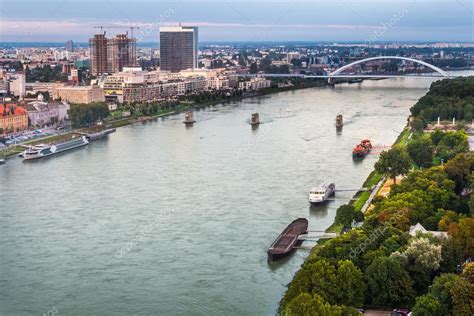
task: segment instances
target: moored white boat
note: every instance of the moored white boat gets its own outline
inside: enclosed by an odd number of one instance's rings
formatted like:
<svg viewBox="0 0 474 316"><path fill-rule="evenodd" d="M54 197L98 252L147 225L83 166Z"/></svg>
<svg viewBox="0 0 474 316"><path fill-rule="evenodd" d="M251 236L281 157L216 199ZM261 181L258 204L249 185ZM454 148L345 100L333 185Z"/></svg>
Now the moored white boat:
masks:
<svg viewBox="0 0 474 316"><path fill-rule="evenodd" d="M23 152L22 157L25 160L30 160L37 159L49 156L60 153L65 151L84 146L89 144L89 142L85 136L81 136L83 137L74 138L68 141L60 143L48 145L42 144L36 145L29 148Z"/></svg>
<svg viewBox="0 0 474 316"><path fill-rule="evenodd" d="M325 183L327 182L318 185L318 186L314 187L310 190L309 197L309 202L314 204L319 203L321 203L325 201L331 196L335 193L335 184L333 183Z"/></svg>

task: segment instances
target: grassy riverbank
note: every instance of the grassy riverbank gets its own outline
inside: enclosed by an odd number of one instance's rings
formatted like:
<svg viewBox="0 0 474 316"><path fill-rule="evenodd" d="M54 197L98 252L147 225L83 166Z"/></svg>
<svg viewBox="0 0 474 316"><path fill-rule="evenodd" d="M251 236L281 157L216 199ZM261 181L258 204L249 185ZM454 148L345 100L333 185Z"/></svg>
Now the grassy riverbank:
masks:
<svg viewBox="0 0 474 316"><path fill-rule="evenodd" d="M373 170L368 176L361 187L368 189L365 191L360 191L355 194L350 201L349 205L353 205L356 212L360 211L369 198L371 193L370 189L376 186L382 179L383 175ZM400 134L397 138L393 145L405 145L410 134L410 128L405 128ZM326 232L331 233L340 233L344 225L342 224L333 223L331 226L326 229ZM318 243L316 247L320 244Z"/></svg>

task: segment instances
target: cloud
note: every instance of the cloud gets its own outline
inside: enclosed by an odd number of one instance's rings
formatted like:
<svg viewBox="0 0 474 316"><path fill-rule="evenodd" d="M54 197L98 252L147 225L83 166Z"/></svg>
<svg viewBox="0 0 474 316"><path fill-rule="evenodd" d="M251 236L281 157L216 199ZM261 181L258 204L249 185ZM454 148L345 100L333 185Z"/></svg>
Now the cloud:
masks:
<svg viewBox="0 0 474 316"><path fill-rule="evenodd" d="M365 24L285 23L278 24L264 23L219 22L189 21L182 24L200 27L201 38L203 41L210 40L334 40L364 40L375 30L380 28L382 24ZM63 41L69 39L84 41L99 30L92 28L97 25L114 26L123 26L122 30L118 28L106 29L109 34L114 34L127 31L129 26L147 27L152 26L155 31L149 33L147 37L139 40L146 42L158 41L158 26L176 26L178 22L170 21L157 25L152 22L139 22L128 20L118 20L106 22L94 20L78 20L74 19L54 20L26 19L0 19L0 41ZM430 27L411 27L397 24L397 28L386 33L385 40L411 40L423 38L425 40L447 40L451 39L466 40L472 40L472 33L464 28L444 26ZM248 30L260 30L265 32L253 32Z"/></svg>
<svg viewBox="0 0 474 316"><path fill-rule="evenodd" d="M0 40L13 40L15 36L20 38L31 37L31 41L36 37L37 40L46 39L51 39L56 36L62 38L68 37L75 38L86 39L97 31L93 27L102 24L106 26L114 26L114 29L106 30L111 33L116 33L122 31L116 26L123 26L123 32L130 26L146 27L151 25L158 30L158 26L176 26L180 22L166 22L156 26L152 23L124 21L118 21L103 23L96 21L55 20L36 20L2 19L0 22ZM225 23L213 22L191 21L182 24L197 26L203 29L208 29L221 30L226 33L233 30L238 31L238 29L253 29L260 28L278 30L278 29L293 30L303 29L308 30L328 30L341 31L370 30L379 27L378 25L362 25L340 24L273 24L263 23L259 24L239 23Z"/></svg>
<svg viewBox="0 0 474 316"><path fill-rule="evenodd" d="M123 26L125 30L128 26L133 26L144 27L154 23L122 21L118 21L105 23L101 22L93 21L55 20L25 20L3 19L0 22L0 34L10 34L16 32L22 33L32 31L38 34L64 34L73 31L77 34L90 34L94 26L102 24L106 26ZM379 27L379 25L366 25L344 24L260 24L238 23L226 23L212 22L191 21L182 24L201 27L218 28L285 28L298 29L302 28L307 29L333 29L346 30L371 29ZM167 22L159 25L162 26L176 26L181 22Z"/></svg>

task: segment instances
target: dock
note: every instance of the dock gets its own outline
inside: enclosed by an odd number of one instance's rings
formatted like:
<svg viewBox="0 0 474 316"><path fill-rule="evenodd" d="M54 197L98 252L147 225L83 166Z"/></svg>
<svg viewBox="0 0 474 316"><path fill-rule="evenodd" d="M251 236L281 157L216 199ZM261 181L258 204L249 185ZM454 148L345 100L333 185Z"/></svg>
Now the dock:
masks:
<svg viewBox="0 0 474 316"><path fill-rule="evenodd" d="M299 235L298 240L305 241L317 241L320 239L329 239L337 237L339 235L336 233L327 233L323 231L310 231L305 234L303 234Z"/></svg>
<svg viewBox="0 0 474 316"><path fill-rule="evenodd" d="M367 191L370 189L366 188L346 188L344 189L336 189L335 192L358 192Z"/></svg>
<svg viewBox="0 0 474 316"><path fill-rule="evenodd" d="M110 134L116 132L116 128L108 128L110 129L106 129L99 132L91 133L79 132L77 131L73 133L75 133L86 137L89 141L93 141L98 140L104 138Z"/></svg>

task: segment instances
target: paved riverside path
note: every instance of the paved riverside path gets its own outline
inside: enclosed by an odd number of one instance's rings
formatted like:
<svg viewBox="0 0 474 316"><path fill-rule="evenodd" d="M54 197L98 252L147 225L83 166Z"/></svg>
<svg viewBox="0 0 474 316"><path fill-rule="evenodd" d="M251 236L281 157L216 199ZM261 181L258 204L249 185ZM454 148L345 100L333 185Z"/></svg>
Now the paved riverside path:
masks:
<svg viewBox="0 0 474 316"><path fill-rule="evenodd" d="M382 186L386 179L385 177L381 177L383 178L380 180L372 191L368 199L365 203L361 209L361 213L365 213L367 209L371 203L373 199Z"/></svg>
<svg viewBox="0 0 474 316"><path fill-rule="evenodd" d="M361 212L364 213L366 212L371 203L371 202L385 181L386 179L385 175L377 184L373 191L371 193L368 199L365 203L361 209ZM405 141L405 146L411 138L413 134L413 132L410 132L410 133Z"/></svg>

